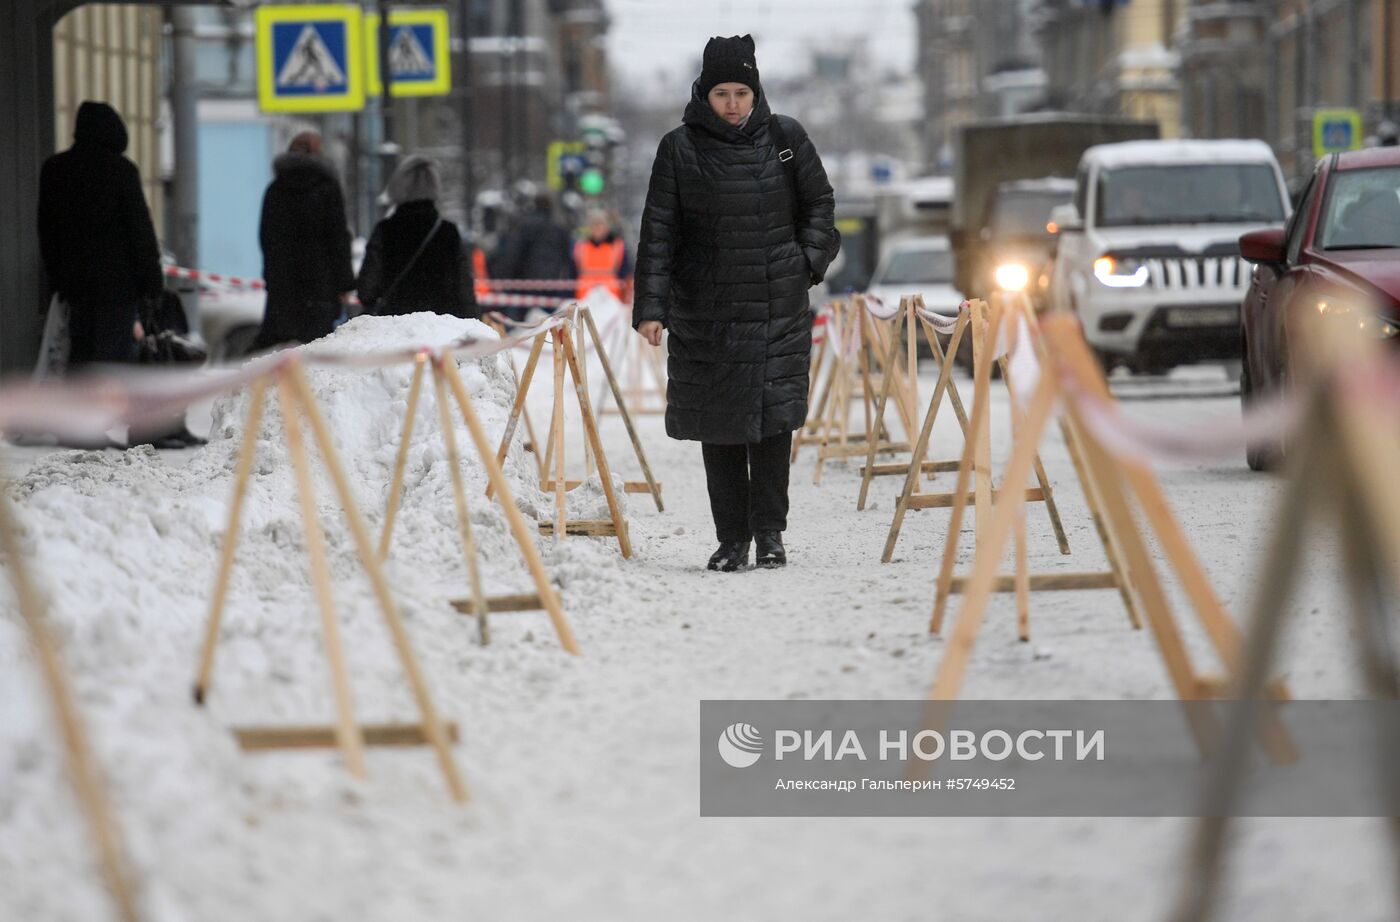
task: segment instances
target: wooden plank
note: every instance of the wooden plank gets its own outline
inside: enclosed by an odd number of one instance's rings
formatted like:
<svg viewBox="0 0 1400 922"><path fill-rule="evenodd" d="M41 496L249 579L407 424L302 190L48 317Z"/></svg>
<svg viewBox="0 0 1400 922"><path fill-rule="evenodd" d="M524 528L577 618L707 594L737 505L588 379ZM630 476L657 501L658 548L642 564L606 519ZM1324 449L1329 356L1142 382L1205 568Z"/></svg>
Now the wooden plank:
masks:
<svg viewBox="0 0 1400 922"><path fill-rule="evenodd" d="M875 465L870 475L875 477L897 475L907 477L911 464L902 462ZM926 474L956 472L959 467L959 462L955 460L949 461L925 461L921 466L921 471ZM866 472L867 467L863 465L860 472L863 476Z"/></svg>
<svg viewBox="0 0 1400 922"><path fill-rule="evenodd" d="M853 444L848 445L830 445L822 447L820 451L821 457L826 459L855 457L868 454L865 445ZM882 454L909 452L911 446L906 442L885 442L877 444L875 451ZM850 441L855 442L864 441L852 435Z"/></svg>
<svg viewBox="0 0 1400 922"><path fill-rule="evenodd" d="M1118 583L1113 573L1109 571L1097 572L1044 573L1029 575L1029 592L1095 590L1118 589ZM1015 591L1015 575L999 575L994 579L992 593L1009 593ZM953 594L962 593L968 583L968 577L954 576L948 591Z"/></svg>
<svg viewBox="0 0 1400 922"><path fill-rule="evenodd" d="M954 505L956 493L932 493L930 494L915 494L909 498L908 509L948 508ZM1044 492L1038 488L1028 488L1025 492L1025 500L1029 502L1044 501ZM1006 491L999 489L991 491L991 499L993 503ZM966 497L966 501L974 501L976 492L969 492Z"/></svg>
<svg viewBox="0 0 1400 922"><path fill-rule="evenodd" d="M625 481L624 486L624 492L628 494L651 494L650 485L644 481ZM575 480L565 480L565 491L572 491L581 485L583 481ZM553 492L555 482L551 480L540 483L540 489L544 492ZM662 484L657 483L656 487L658 494L661 490Z"/></svg>
<svg viewBox="0 0 1400 922"><path fill-rule="evenodd" d="M617 528L610 520L573 520L566 523L567 535L573 535L599 537L617 537ZM551 521L539 522L540 533L546 535L553 535L555 524Z"/></svg>
<svg viewBox="0 0 1400 922"><path fill-rule="evenodd" d="M245 751L264 751L286 749L334 748L337 744L334 727L315 725L300 726L233 728L233 733L241 749ZM422 724L379 724L360 726L366 746L401 747L427 745L429 740ZM461 742L457 722L446 721L440 724L449 743L454 744Z"/></svg>
<svg viewBox="0 0 1400 922"><path fill-rule="evenodd" d="M538 593L525 593L486 597L487 613L533 611L544 610L544 604ZM463 614L474 614L471 599L467 598L451 599L452 607Z"/></svg>

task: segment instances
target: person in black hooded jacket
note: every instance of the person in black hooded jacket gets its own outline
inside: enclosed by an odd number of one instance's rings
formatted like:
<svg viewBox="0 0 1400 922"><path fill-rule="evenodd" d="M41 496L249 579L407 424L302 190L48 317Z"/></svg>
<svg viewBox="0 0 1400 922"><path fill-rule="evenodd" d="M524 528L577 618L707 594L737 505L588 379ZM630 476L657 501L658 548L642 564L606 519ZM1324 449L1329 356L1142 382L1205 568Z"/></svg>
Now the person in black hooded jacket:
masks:
<svg viewBox="0 0 1400 922"><path fill-rule="evenodd" d="M142 301L161 297L163 285L159 246L136 166L123 155L128 145L128 133L119 114L106 103L84 101L78 110L72 147L45 160L40 174L38 220L41 254L52 289L69 305L70 369L91 362L135 362L142 333L139 320Z"/></svg>
<svg viewBox="0 0 1400 922"><path fill-rule="evenodd" d="M267 294L264 320L251 349L257 351L288 342L308 343L331 332L356 286L343 192L332 164L321 154L322 144L319 134L304 131L293 138L288 151L274 160L274 179L264 194L259 229Z"/></svg>
<svg viewBox="0 0 1400 922"><path fill-rule="evenodd" d="M479 319L481 314L476 300L470 254L455 223L441 219L436 205L441 185L436 165L425 157L414 155L406 158L391 178L385 193L395 206L393 214L376 224L368 242L358 281L359 297L366 313L393 315L428 312Z"/></svg>
<svg viewBox="0 0 1400 922"><path fill-rule="evenodd" d="M642 223L635 276L634 327L655 346L660 344L663 328L669 332L666 428L671 438L700 441L719 546L708 568L731 571L747 565L751 542L756 541L758 566L781 566L787 561L781 534L787 527L789 458L792 435L806 419L812 320L807 291L822 279L841 244L834 223L834 194L815 148L797 120L772 114L761 87L751 35L710 39L680 127L662 137L653 168Z"/></svg>

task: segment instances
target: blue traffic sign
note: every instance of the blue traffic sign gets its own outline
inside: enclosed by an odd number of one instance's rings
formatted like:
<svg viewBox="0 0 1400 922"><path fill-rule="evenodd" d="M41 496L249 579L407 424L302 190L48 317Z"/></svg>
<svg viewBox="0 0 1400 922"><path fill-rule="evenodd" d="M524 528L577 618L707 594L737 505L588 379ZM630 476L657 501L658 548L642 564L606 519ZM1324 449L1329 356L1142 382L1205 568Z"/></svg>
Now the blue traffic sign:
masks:
<svg viewBox="0 0 1400 922"><path fill-rule="evenodd" d="M361 13L359 7L346 5L316 5L312 6L261 6L257 12L257 45L259 101L264 112L314 112L355 111L364 107L363 43L361 36Z"/></svg>

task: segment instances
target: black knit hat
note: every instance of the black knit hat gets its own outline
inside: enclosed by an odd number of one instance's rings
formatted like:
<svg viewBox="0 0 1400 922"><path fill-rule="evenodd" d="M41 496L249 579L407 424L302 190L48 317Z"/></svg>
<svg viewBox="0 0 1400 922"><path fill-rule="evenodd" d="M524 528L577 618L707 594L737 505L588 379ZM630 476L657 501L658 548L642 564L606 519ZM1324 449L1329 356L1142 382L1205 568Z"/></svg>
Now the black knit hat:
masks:
<svg viewBox="0 0 1400 922"><path fill-rule="evenodd" d="M759 73L756 65L754 40L750 34L741 36L712 37L705 46L699 86L702 96L707 96L716 85L731 82L744 84L757 94L759 90Z"/></svg>

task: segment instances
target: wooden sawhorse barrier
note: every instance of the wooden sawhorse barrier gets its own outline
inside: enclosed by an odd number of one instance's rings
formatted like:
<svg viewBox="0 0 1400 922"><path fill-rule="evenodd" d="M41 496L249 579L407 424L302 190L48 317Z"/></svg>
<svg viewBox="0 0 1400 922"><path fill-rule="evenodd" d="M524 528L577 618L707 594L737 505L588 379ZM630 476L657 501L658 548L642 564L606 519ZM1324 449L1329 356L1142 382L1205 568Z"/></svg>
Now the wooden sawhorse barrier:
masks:
<svg viewBox="0 0 1400 922"><path fill-rule="evenodd" d="M1318 324L1306 342L1321 373L1312 388L1300 427L1288 437L1289 482L1280 504L1247 627L1243 652L1232 671L1223 744L1210 774L1192 846L1192 863L1172 917L1173 922L1206 922L1214 915L1222 881L1227 829L1247 775L1247 740L1270 711L1262 706L1301 569L1310 530L1330 517L1342 542L1344 576L1355 626L1352 634L1372 697L1382 700L1400 699L1400 672L1393 647L1393 601L1400 584L1400 486L1394 475L1400 468L1400 434L1393 397L1369 388L1362 375L1346 381L1341 371L1381 367L1379 343L1326 324L1329 318L1313 317ZM1400 901L1400 735L1392 722L1380 727L1379 772L1395 854L1393 899Z"/></svg>
<svg viewBox="0 0 1400 922"><path fill-rule="evenodd" d="M837 302L828 320L828 338L835 341L837 348L830 350L831 362L817 403L815 433L808 432L806 427L794 441L794 459L802 444L818 444L818 455L813 481L819 484L827 461L843 461L866 454L872 441L878 454L893 454L909 451L908 433L912 433L913 399L909 393L907 376L897 361L887 358L891 321L899 316L897 312L886 319L875 318L861 295L848 302ZM882 421L876 423L872 414L876 391L883 388L885 380L889 380L896 396L896 406L906 431L906 442L895 442ZM861 400L864 425L860 431L852 432L850 428L850 404ZM880 378L873 373L878 367Z"/></svg>
<svg viewBox="0 0 1400 922"><path fill-rule="evenodd" d="M503 464L527 398L546 341L552 341L554 376L553 405L549 441L545 455L547 467L553 466L552 480L541 483L541 488L553 492L555 497L555 514L552 521L540 523L540 530L561 542L567 534L617 538L622 557L630 558L632 553L628 528L615 492L607 459L601 442L586 383L571 332L580 308L575 304L563 309L568 312L536 334L496 456L497 465ZM566 495L570 487L565 471L564 380L566 367L573 384L587 443L591 448L609 510L609 519L568 521L566 511ZM626 485L628 491L649 492L659 504L660 485L652 479L639 442L633 442L648 480L640 485ZM494 488L488 485L487 495L491 497ZM629 433L635 437L635 431L629 427ZM594 341L602 354L601 344Z"/></svg>
<svg viewBox="0 0 1400 922"><path fill-rule="evenodd" d="M1223 679L1203 676L1194 667L1144 537L1129 504L1129 491L1135 494L1146 519L1227 671L1240 662L1241 633L1225 612L1153 474L1145 465L1117 458L1104 448L1088 427L1074 398L1079 394L1112 407L1107 385L1087 346L1075 317L1061 315L1044 318L1045 349L1041 356L1042 372L1020 416L1016 441L1003 483L1025 484L1031 473L1036 450L1058 401L1067 397L1064 411L1082 457L1081 481L1104 515L1105 550L1121 556L1124 583L1114 587L1136 600L1146 618L1199 748L1206 753L1217 743L1219 726L1213 711L1195 704L1219 698L1225 690ZM1006 578L997 576L1008 539L1026 501L1021 490L1007 489L994 501L990 517L979 538L972 572L963 585L963 603L929 696L936 701L956 700L991 595ZM1297 757L1291 742L1279 724L1270 722L1261 731L1262 744L1275 761L1286 763ZM1046 582L1038 586L1026 579L1023 569L1017 580L1028 590L1066 588ZM1269 688L1272 697L1286 701L1289 692L1280 680ZM948 580L948 554L939 587ZM981 414L974 412L974 431Z"/></svg>
<svg viewBox="0 0 1400 922"><path fill-rule="evenodd" d="M17 599L21 620L35 648L43 682L52 706L66 754L67 770L96 852L104 883L123 922L140 922L139 893L107 795L105 783L91 751L58 649L47 628L46 601L31 577L18 539L15 521L8 499L0 494L0 545Z"/></svg>
<svg viewBox="0 0 1400 922"><path fill-rule="evenodd" d="M951 377L952 363L948 356L955 354L967 327L968 310L960 307L958 318L951 335L949 353L945 355L933 325L928 318L920 295L901 299L900 311L887 350L886 367L895 363L902 329L912 358L916 354L918 330L922 330L926 342L940 369L938 381L909 463L896 462L877 464L872 444L861 469L862 481L857 504L858 511L864 510L874 477L902 475L906 477L905 493L911 498L917 496L918 475L957 471L959 461L929 461L927 454L933 423L944 395L949 398L966 439L967 419L956 383ZM887 376L882 384L875 411L875 425L883 426L886 409L894 384L893 376ZM912 378L917 379L917 365L911 358L909 367L916 370ZM897 510L897 518L901 524L904 516Z"/></svg>
<svg viewBox="0 0 1400 922"><path fill-rule="evenodd" d="M319 606L337 716L335 727L259 728L235 732L247 748L260 749L337 745L352 776L365 777L365 747L369 745L430 745L435 752L452 798L460 804L469 796L449 747L456 730L440 719L363 518L337 454L329 429L316 405L300 361L294 358L274 371L288 448L297 482L314 594ZM304 413L347 520L360 562L364 568L419 709L420 724L362 727L355 719L348 673L334 609L331 581L310 471L310 463L298 417ZM254 381L235 480L232 502L194 690L195 703L202 705L208 697L217 642L239 535L239 527L262 420L268 381L265 377Z"/></svg>
<svg viewBox="0 0 1400 922"><path fill-rule="evenodd" d="M506 478L479 421L457 367L455 354L448 348L434 353L422 352L417 356L377 555L380 562L387 559L403 487L407 460L426 367L431 366L439 423L452 482L456 514L468 576L470 596L452 601L457 610L476 617L482 644L490 643L489 614L495 612L547 611L562 646L571 654L579 654L578 646L563 611L561 600L548 576L529 527L513 500ZM451 408L453 401L466 424L489 483L502 497L501 507L535 586L535 593L488 597L484 592L479 555L472 528Z"/></svg>
<svg viewBox="0 0 1400 922"><path fill-rule="evenodd" d="M973 417L968 421L950 374L959 341L951 341L940 371L940 386L936 386L913 451L914 458L923 458L944 396L951 402L964 435L964 450L956 468L959 475L953 492L918 493L919 476L926 468L912 465L905 470L906 481L897 500L881 562L891 562L907 511L935 508L955 508L954 518L950 523L949 544L955 544L963 519L959 506L972 499L976 515L976 529L979 540L992 504L1001 491L992 486L990 437L991 371L993 360L998 361L1004 383L1012 396L1012 421L1015 425L1015 393L1012 387L1010 363L1006 361L1002 335L1008 309L1001 299L989 307L985 301L970 301L966 319L960 318L961 333L971 327L974 362ZM1032 457L1037 488L1020 488L1026 501L1043 502L1061 555L1071 554L1050 483L1037 451ZM934 462L931 471L947 471L948 462Z"/></svg>

